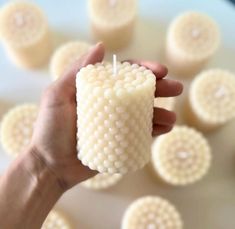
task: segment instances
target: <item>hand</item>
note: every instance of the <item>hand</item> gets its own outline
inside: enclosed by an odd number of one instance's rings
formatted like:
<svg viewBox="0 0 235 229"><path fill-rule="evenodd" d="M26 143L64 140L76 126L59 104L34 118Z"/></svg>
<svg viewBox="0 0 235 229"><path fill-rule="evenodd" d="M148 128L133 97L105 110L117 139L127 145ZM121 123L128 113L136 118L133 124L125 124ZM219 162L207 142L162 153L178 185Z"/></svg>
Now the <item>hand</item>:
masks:
<svg viewBox="0 0 235 229"><path fill-rule="evenodd" d="M46 166L57 179L60 186L64 191L70 188L80 182L96 174L96 172L81 164L81 162L77 159L76 144L76 96L75 81L76 73L83 67L89 64L94 64L103 60L104 54L104 47L100 42L70 70L62 77L51 85L45 92L42 98L40 109L37 121L35 125L35 129L32 140L32 148L31 153ZM175 96L181 93L182 89L182 85L179 83L174 81L161 79L167 74L167 69L163 66L157 63L151 62L136 62L145 66L153 71L156 76L158 81L157 85L156 96ZM170 130L175 122L175 114L165 110L156 108L154 111L154 121L153 125L154 129L153 134L161 134Z"/></svg>

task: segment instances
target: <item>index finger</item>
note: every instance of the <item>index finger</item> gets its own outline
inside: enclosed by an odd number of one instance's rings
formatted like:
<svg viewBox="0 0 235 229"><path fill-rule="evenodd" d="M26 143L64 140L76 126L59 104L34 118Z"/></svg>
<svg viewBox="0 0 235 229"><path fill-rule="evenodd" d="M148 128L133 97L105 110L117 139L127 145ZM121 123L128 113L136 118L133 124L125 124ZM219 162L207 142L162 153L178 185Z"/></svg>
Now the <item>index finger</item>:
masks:
<svg viewBox="0 0 235 229"><path fill-rule="evenodd" d="M156 79L161 79L165 77L167 75L168 71L167 67L157 62L151 61L134 60L128 60L126 61L132 64L137 64L145 67L149 69L153 72L156 77Z"/></svg>

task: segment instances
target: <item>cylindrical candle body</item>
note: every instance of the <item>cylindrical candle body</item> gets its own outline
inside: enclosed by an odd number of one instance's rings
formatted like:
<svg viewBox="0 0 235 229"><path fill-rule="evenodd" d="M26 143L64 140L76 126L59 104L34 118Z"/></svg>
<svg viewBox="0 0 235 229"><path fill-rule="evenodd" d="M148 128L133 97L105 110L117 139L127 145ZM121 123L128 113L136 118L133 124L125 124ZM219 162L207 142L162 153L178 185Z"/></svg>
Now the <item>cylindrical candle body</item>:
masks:
<svg viewBox="0 0 235 229"><path fill-rule="evenodd" d="M218 27L216 23L208 16L204 14L195 12L186 12L175 19L171 24L168 30L166 45L166 56L169 67L172 72L180 76L191 76L200 71L209 60L213 56L217 49L219 45L220 41L220 36Z"/></svg>
<svg viewBox="0 0 235 229"><path fill-rule="evenodd" d="M157 175L164 181L169 184L178 186L182 186L194 183L199 180L207 173L210 166L211 160L211 150L209 145L205 137L199 132L194 129L184 126L177 126L169 133L161 136L155 139L152 146L152 158L151 163L154 170Z"/></svg>
<svg viewBox="0 0 235 229"><path fill-rule="evenodd" d="M76 79L77 93L78 135L78 157L84 165L89 166L92 170L97 170L102 173L124 173L142 168L150 160L150 152L153 111L155 86L156 80L154 75L151 71L137 65L132 65L125 63L117 65L118 71L117 75L112 75L113 68L110 63L103 64L89 65L81 70L78 74Z"/></svg>
<svg viewBox="0 0 235 229"><path fill-rule="evenodd" d="M0 131L1 135L1 142L4 150L10 155L14 157L18 156L30 143L31 137L32 137L34 124L36 120L38 112L38 106L34 104L22 104L24 105L19 105L9 110L4 116L1 123L1 127Z"/></svg>
<svg viewBox="0 0 235 229"><path fill-rule="evenodd" d="M95 176L79 184L86 188L96 190L106 189L110 187L115 185L117 183L122 179L122 175L120 174L114 174L100 173Z"/></svg>
<svg viewBox="0 0 235 229"><path fill-rule="evenodd" d="M62 76L69 68L79 60L82 56L86 54L91 46L91 45L85 42L77 41L72 41L65 44L64 44L56 50L51 59L50 68L51 74L53 79L55 80Z"/></svg>
<svg viewBox="0 0 235 229"><path fill-rule="evenodd" d="M1 9L0 20L0 34L3 44L5 47L6 51L13 62L18 66L24 68L34 68L39 67L47 62L51 53L52 49L48 25L47 21L41 9L35 5L31 3L25 2L12 2L9 3Z"/></svg>
<svg viewBox="0 0 235 229"><path fill-rule="evenodd" d="M137 0L89 0L88 5L89 10L89 14L91 22L92 31L97 40L103 41L105 46L109 49L114 50L122 48L129 44L133 36L136 18L137 10Z"/></svg>
<svg viewBox="0 0 235 229"><path fill-rule="evenodd" d="M136 200L128 207L123 216L121 229L158 229L162 228L167 229L183 229L183 223L180 215L178 211L171 203L164 199L160 197L156 196L145 196L147 197L142 197Z"/></svg>
<svg viewBox="0 0 235 229"><path fill-rule="evenodd" d="M188 100L187 100L185 116L188 123L203 131L209 131L219 127L230 121L230 120L235 118L235 75L225 70L217 69L210 69L212 70L207 70L199 74L193 81L190 87L189 92Z"/></svg>

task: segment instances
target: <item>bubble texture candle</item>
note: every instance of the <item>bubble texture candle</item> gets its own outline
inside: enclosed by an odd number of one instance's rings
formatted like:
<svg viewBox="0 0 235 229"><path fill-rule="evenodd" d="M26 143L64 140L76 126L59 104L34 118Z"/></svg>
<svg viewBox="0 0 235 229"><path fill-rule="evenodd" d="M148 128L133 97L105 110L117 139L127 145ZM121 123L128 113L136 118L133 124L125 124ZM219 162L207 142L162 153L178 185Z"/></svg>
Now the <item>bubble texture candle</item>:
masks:
<svg viewBox="0 0 235 229"><path fill-rule="evenodd" d="M77 75L76 81L77 91L77 108L78 122L77 120L78 131L77 135L78 139L78 157L84 165L88 165L90 169L97 170L101 173L124 173L137 170L143 167L150 160L150 152L153 111L155 86L156 80L154 75L151 71L137 65L131 65L128 63L117 63L117 75L113 75L113 68L111 64L107 63L103 64L99 63L95 65L89 65L81 70Z"/></svg>
<svg viewBox="0 0 235 229"><path fill-rule="evenodd" d="M48 215L44 223L43 224L41 229L72 229L72 227L67 220L61 213L56 210L52 210Z"/></svg>
<svg viewBox="0 0 235 229"><path fill-rule="evenodd" d="M38 112L38 106L34 104L22 104L24 105L19 105L13 108L7 112L4 116L2 120L1 127L1 141L3 148L6 152L7 153L12 156L15 157L20 153L22 153L23 149L29 145L33 132L33 128Z"/></svg>
<svg viewBox="0 0 235 229"><path fill-rule="evenodd" d="M184 126L177 126L169 133L161 136L157 138L154 142L152 146L152 160L151 160L153 168L163 181L172 185L186 185L194 183L202 178L207 173L210 166L211 160L211 150L209 145L207 141L203 135L197 131L191 128Z"/></svg>
<svg viewBox="0 0 235 229"><path fill-rule="evenodd" d="M117 183L121 180L122 176L121 174L113 174L101 173L81 183L80 185L89 189L99 190L108 188L115 185Z"/></svg>
<svg viewBox="0 0 235 229"><path fill-rule="evenodd" d="M127 209L123 217L121 229L158 229L162 228L167 229L182 229L183 225L182 220L180 215L174 206L166 200L160 197L154 196L147 196L138 199L131 204Z"/></svg>
<svg viewBox="0 0 235 229"><path fill-rule="evenodd" d="M170 69L176 73L180 75L186 76L190 76L196 73L204 67L204 66L215 53L219 45L220 41L220 35L218 27L216 23L208 16L204 14L196 12L186 12L175 19L171 24L168 30L167 38L166 53L167 58Z"/></svg>
<svg viewBox="0 0 235 229"><path fill-rule="evenodd" d="M88 3L89 14L91 22L92 30L94 35L99 41L103 41L106 47L107 48L112 50L122 48L128 44L129 44L131 40L133 35L136 18L137 10L137 0L89 0Z"/></svg>
<svg viewBox="0 0 235 229"><path fill-rule="evenodd" d="M39 7L32 3L26 2L16 1L18 2L11 2L2 7L0 17L0 35L7 52L14 63L19 66L23 68L35 68L40 66L44 64L48 61L52 49L51 44L48 24L46 19L43 13Z"/></svg>
<svg viewBox="0 0 235 229"><path fill-rule="evenodd" d="M209 131L221 126L235 118L235 75L225 70L219 69L210 69L212 70L207 70L199 74L193 81L190 88L186 114L187 121L192 125L203 131Z"/></svg>
<svg viewBox="0 0 235 229"><path fill-rule="evenodd" d="M84 55L86 54L91 46L91 45L85 42L77 41L71 41L61 46L56 50L51 59L50 68L51 74L54 80L58 79L60 77L74 64Z"/></svg>

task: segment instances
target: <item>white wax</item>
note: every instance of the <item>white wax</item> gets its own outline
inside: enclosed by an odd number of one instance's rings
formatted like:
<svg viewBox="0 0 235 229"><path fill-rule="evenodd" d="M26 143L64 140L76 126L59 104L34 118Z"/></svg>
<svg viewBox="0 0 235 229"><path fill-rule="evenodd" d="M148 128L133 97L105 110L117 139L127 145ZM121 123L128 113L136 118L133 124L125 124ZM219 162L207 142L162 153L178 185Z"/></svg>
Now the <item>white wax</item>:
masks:
<svg viewBox="0 0 235 229"><path fill-rule="evenodd" d="M112 64L107 63L103 64L89 65L81 70L77 75L76 81L77 91L77 109L78 119L77 123L78 129L78 157L84 165L88 166L92 169L97 170L102 173L124 173L142 168L150 160L150 152L153 111L155 86L156 80L154 75L151 71L137 65L130 65L129 63L117 64L118 72L116 76L113 75L113 68Z"/></svg>
<svg viewBox="0 0 235 229"><path fill-rule="evenodd" d="M35 68L39 67L47 62L51 53L52 49L49 30L48 23L41 9L36 5L32 3L18 1L20 2L11 2L2 7L0 17L0 36L6 51L13 62L18 66L22 68Z"/></svg>
<svg viewBox="0 0 235 229"><path fill-rule="evenodd" d="M180 76L191 76L200 71L215 53L219 45L220 41L220 35L218 26L214 20L205 14L197 12L193 12L189 11L182 14L173 20L169 27L167 35L166 46L166 53L167 61L169 66L169 70L176 74Z"/></svg>
<svg viewBox="0 0 235 229"><path fill-rule="evenodd" d="M88 3L89 14L91 22L92 31L94 35L98 41L102 40L107 48L112 50L116 49L120 49L129 44L133 36L135 23L136 19L137 9L137 0L89 0Z"/></svg>

